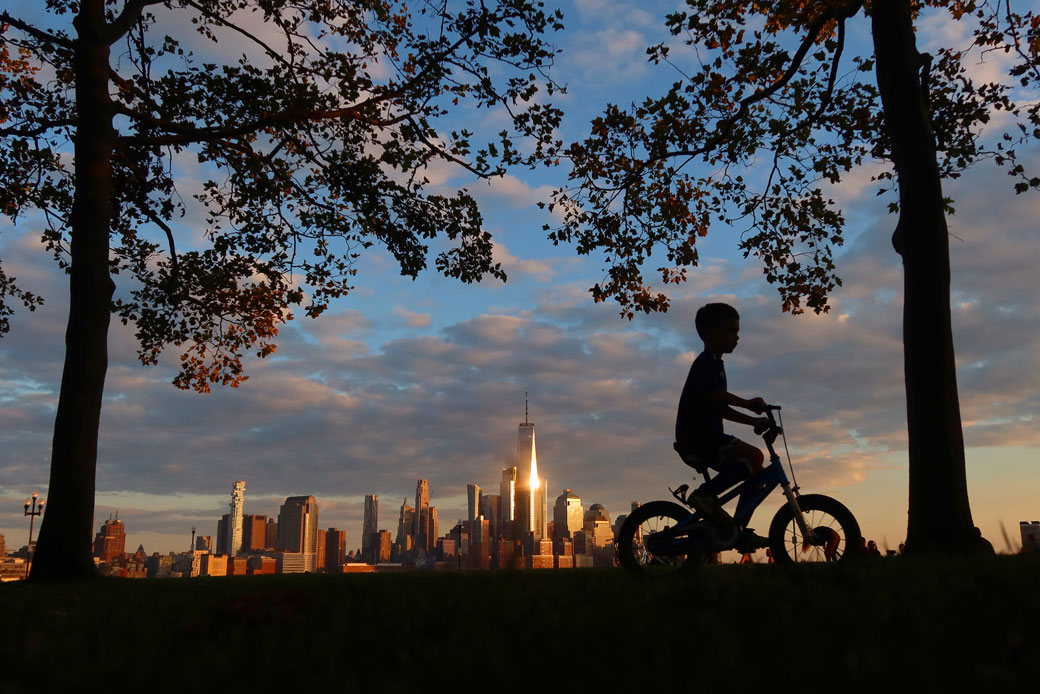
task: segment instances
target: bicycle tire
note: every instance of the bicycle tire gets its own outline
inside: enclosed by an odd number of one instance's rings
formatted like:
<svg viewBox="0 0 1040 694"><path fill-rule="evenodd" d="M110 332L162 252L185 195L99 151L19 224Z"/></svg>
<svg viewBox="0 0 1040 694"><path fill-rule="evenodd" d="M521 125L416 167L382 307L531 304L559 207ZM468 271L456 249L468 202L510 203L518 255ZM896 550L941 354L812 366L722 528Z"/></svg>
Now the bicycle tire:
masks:
<svg viewBox="0 0 1040 694"><path fill-rule="evenodd" d="M638 507L629 514L619 531L616 540L619 564L632 575L643 575L650 569L666 569L677 570L690 560L686 554L667 556L655 556L647 550L642 540L644 535L662 530L690 516L690 512L677 504L666 501L653 501Z"/></svg>
<svg viewBox="0 0 1040 694"><path fill-rule="evenodd" d="M830 534L832 539L824 544L809 544L804 541L801 529L795 521L790 505L786 504L779 509L771 523L768 536L772 555L777 563L786 563L822 561L841 561L858 553L862 536L858 523L849 509L833 498L823 495L805 495L799 497L798 502L809 527L817 531L817 535Z"/></svg>

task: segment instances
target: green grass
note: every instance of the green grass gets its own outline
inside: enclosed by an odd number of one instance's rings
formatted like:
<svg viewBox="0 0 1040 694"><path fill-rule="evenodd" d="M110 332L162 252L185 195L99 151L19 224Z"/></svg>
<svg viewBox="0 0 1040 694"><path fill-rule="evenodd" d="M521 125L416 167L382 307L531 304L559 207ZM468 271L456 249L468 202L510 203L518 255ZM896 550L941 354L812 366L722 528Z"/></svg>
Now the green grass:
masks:
<svg viewBox="0 0 1040 694"><path fill-rule="evenodd" d="M1002 556L984 560L874 560L845 565L784 568L766 565L707 566L690 573L635 580L617 570L258 577L147 581L108 579L70 586L0 585L0 691L46 691L98 681L148 691L267 691L276 683L308 691L413 691L447 686L454 691L627 691L763 690L789 683L815 691L964 691L965 686L995 691L1034 691L1040 663L1040 557Z"/></svg>

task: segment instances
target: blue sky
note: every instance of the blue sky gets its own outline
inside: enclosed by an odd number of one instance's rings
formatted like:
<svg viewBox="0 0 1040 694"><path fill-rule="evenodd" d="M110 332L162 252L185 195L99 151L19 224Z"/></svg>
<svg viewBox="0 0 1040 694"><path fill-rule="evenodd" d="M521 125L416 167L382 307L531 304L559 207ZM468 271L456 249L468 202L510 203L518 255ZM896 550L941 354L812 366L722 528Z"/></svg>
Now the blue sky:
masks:
<svg viewBox="0 0 1040 694"><path fill-rule="evenodd" d="M855 172L832 191L849 220L849 240L836 259L843 282L827 315L784 315L757 262L740 257L733 229L715 228L700 246L702 266L674 293L670 312L623 321L613 305L594 304L586 290L604 274L599 262L548 242L541 226L551 219L535 206L566 174L561 170L519 171L489 185L437 169L432 176L446 190L465 185L478 197L509 281L464 285L427 273L415 281L401 277L391 258L375 247L363 257L354 292L317 320L295 320L283 328L276 357L247 365L251 379L240 388L202 396L173 389L174 355L152 369L138 364L132 331L114 322L99 455L97 509L99 523L118 508L132 546L165 552L186 547L192 524L209 535L226 509L233 480L247 480L246 512L273 515L288 495L313 494L319 501L321 527L346 528L350 545L359 546L364 494L380 494L380 527L393 530L402 498L413 498L416 478L428 478L444 532L464 513L467 482L496 492L500 468L511 463L526 389L538 435L539 465L552 497L569 487L588 505L599 501L616 517L632 502L667 497L666 487L689 479L671 447L675 408L690 361L700 348L691 322L695 310L709 299L731 301L742 314L742 343L726 363L732 391L781 403L798 481L804 490L832 494L853 509L867 536L894 547L905 535L907 470L900 334L902 274L888 239L895 221L871 188L869 169ZM1011 178L983 163L945 189L958 201L951 221L955 332L972 504L976 522L999 549L1001 520L1017 540L1017 521L1037 519L1040 384L1036 225L1040 197L1013 195ZM0 243L5 270L48 301L36 314L17 313L0 347L0 524L9 547L24 545L27 528L19 509L33 488L46 495L49 450L61 363L66 305L63 278L38 242L38 230L30 219L14 228L4 219ZM666 39L661 17L676 4L586 0L564 4L566 31L556 39L563 52L551 74L570 89L560 103L568 114L561 132L566 139L578 138L604 103L636 100L673 79L666 69L646 65L645 47ZM921 23L921 45L964 40L959 28L937 17ZM766 501L753 523L763 531L780 500ZM1033 171L1040 169L1040 149L1024 152ZM971 69L1000 70L998 56Z"/></svg>

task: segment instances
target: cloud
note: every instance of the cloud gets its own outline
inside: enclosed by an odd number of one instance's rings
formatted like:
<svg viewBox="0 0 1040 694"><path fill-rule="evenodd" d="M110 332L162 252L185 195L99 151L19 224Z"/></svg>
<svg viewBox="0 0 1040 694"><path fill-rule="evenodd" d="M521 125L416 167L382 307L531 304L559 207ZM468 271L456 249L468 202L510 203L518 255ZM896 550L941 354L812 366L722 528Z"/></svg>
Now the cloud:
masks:
<svg viewBox="0 0 1040 694"><path fill-rule="evenodd" d="M542 260L526 259L515 256L502 242L497 241L494 247L492 257L493 261L500 264L511 280L530 278L540 282L551 282L557 274L555 266L560 265L563 261L557 258Z"/></svg>
<svg viewBox="0 0 1040 694"><path fill-rule="evenodd" d="M644 34L631 28L617 28L611 27L582 36L577 42L572 56L568 62L568 70L576 69L581 72L579 79L584 82L607 84L615 84L637 80L648 72L646 55L645 51L650 42Z"/></svg>
<svg viewBox="0 0 1040 694"><path fill-rule="evenodd" d="M427 313L421 313L412 311L396 305L392 310L392 314L402 320L406 326L416 328L424 328L429 327L432 323L431 315Z"/></svg>
<svg viewBox="0 0 1040 694"><path fill-rule="evenodd" d="M500 177L489 179L486 183L480 182L470 188L470 192L482 208L507 206L516 209L529 209L540 201L548 200L552 191L552 187L548 185L533 186L511 174L507 174Z"/></svg>

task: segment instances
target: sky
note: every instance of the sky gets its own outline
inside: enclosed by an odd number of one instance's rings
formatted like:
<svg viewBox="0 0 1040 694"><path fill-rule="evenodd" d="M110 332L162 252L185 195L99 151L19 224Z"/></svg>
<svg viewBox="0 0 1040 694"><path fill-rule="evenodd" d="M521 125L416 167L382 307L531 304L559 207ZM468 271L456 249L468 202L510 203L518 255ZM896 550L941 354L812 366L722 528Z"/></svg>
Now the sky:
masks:
<svg viewBox="0 0 1040 694"><path fill-rule="evenodd" d="M901 339L901 267L889 241L894 224L864 167L830 191L848 219L847 242L835 256L843 286L832 295L829 314L784 315L777 293L763 280L761 264L736 252L738 231L718 227L699 243L702 263L686 284L670 289L670 311L624 321L613 304L594 304L587 289L605 274L599 262L547 241L542 225L553 220L535 204L563 181L564 171L519 171L491 184L473 182L445 169L433 181L447 189L466 184L477 197L509 280L466 285L427 272L414 281L401 277L391 257L375 246L362 257L355 290L316 320L298 318L282 328L275 357L247 362L247 383L205 395L174 389L175 353L153 368L137 362L132 330L113 321L97 471L96 523L117 512L126 525L128 551L142 544L148 552L187 549L192 526L213 535L235 480L246 480L245 512L273 516L286 496L312 493L319 502L320 527L346 529L349 547L360 546L364 494L379 494L381 527L394 532L402 499L413 502L417 478L428 479L443 534L465 513L468 482L496 494L501 467L515 463L517 424L523 420L525 391L536 430L540 473L548 478L550 500L570 488L586 506L601 502L615 518L634 502L658 499L691 476L671 448L676 405L690 363L701 348L692 324L695 311L707 301L731 302L741 313L741 344L726 360L730 391L781 405L794 472L803 491L833 495L853 510L866 536L894 549L906 535L907 463ZM950 223L954 328L970 497L976 523L999 550L1018 542L1018 521L1039 519L1040 328L1036 269L1040 264L1036 233L1040 196L1013 194L1013 178L983 162L944 188L957 204ZM21 503L34 489L45 495L67 307L65 279L40 244L38 218L15 226L0 220L0 252L6 272L48 302L33 315L19 310L0 346L0 528L9 549L24 545L29 531ZM666 39L662 18L674 4L581 0L562 3L567 29L553 40L563 51L550 74L565 85L563 138L578 138L607 101L626 103L672 81L671 73L646 63L645 47ZM919 26L922 47L964 40L960 26L929 16ZM778 493L761 506L751 524L764 532L782 499ZM1033 171L1040 170L1040 148L1019 151ZM982 75L1000 69L998 56L972 67ZM731 424L730 432L754 441L752 432ZM198 183L185 163L184 190ZM850 35L862 41L862 20Z"/></svg>

